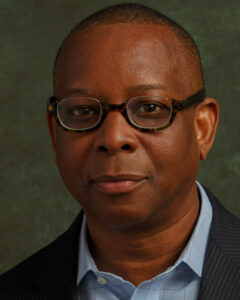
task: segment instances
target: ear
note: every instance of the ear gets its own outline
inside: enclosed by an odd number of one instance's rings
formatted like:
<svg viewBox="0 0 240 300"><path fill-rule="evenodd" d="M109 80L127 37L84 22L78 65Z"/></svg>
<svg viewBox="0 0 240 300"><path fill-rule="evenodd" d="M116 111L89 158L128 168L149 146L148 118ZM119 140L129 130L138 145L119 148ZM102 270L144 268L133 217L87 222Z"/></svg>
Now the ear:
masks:
<svg viewBox="0 0 240 300"><path fill-rule="evenodd" d="M56 132L57 126L55 117L53 116L49 113L47 113L47 118L48 128L50 135L53 149L55 157L55 164L56 162Z"/></svg>
<svg viewBox="0 0 240 300"><path fill-rule="evenodd" d="M216 100L212 98L206 98L205 100L198 105L195 111L194 124L196 134L197 142L199 147L200 155L200 159L202 160L206 160L207 156L207 155L213 144L214 140L219 119L219 108Z"/></svg>

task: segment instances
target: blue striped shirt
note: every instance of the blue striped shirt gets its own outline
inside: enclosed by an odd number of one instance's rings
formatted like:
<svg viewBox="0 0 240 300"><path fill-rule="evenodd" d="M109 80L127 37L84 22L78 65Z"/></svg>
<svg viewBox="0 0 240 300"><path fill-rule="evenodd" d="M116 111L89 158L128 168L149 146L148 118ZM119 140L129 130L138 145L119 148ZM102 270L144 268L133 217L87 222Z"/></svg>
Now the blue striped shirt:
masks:
<svg viewBox="0 0 240 300"><path fill-rule="evenodd" d="M77 290L78 300L84 300L146 300L195 300L197 298L202 272L204 258L212 217L212 208L209 199L201 185L197 183L201 201L201 207L199 216L196 225L189 241L185 248L173 266L169 267L166 271L149 280L143 282L136 287L131 283L116 275L109 273L99 271L90 253L87 242L87 228L86 219L84 216L83 224L80 235L79 246L79 257L77 281L78 291Z"/></svg>

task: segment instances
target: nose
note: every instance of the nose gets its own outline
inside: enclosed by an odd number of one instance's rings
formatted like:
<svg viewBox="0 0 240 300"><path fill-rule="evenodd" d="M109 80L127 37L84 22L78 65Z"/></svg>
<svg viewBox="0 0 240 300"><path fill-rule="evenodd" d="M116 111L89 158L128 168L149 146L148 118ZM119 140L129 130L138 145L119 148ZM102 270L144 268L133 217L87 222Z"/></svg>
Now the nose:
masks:
<svg viewBox="0 0 240 300"><path fill-rule="evenodd" d="M120 112L116 111L113 111L108 113L101 127L97 131L97 135L95 141L95 149L100 152L111 154L115 154L118 152L133 152L137 149L138 141L136 134L136 130L128 123Z"/></svg>

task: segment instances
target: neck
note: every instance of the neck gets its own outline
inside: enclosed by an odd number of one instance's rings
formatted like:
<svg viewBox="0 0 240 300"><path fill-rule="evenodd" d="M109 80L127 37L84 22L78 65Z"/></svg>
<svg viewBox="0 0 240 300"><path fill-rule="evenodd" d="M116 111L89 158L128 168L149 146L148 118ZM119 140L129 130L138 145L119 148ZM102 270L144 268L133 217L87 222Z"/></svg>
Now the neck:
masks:
<svg viewBox="0 0 240 300"><path fill-rule="evenodd" d="M169 267L173 265L185 247L191 235L199 213L199 201L196 190L195 199L183 215L174 222L170 219L169 224L160 224L156 227L146 231L140 230L116 230L111 227L103 227L102 224L95 224L87 215L87 219L89 234L89 240L90 250L93 257L99 270L106 272L113 273L131 282L136 286L142 282L150 279L163 272Z"/></svg>

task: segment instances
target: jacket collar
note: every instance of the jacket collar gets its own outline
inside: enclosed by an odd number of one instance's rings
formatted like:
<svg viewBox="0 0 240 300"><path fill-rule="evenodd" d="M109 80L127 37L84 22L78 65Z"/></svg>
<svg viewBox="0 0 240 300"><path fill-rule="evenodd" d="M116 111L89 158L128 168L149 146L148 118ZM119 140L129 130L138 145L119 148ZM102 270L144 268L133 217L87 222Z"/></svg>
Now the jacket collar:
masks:
<svg viewBox="0 0 240 300"><path fill-rule="evenodd" d="M68 230L46 247L40 250L20 265L24 268L19 268L19 270L24 269L26 272L18 274L19 278L21 276L23 282L31 282L33 290L42 295L41 299L61 299L75 299L74 294L76 290L77 262L78 254L79 233L81 228L83 216L83 211L80 212Z"/></svg>
<svg viewBox="0 0 240 300"><path fill-rule="evenodd" d="M222 205L207 188L205 188L213 209L213 218L209 236L209 239L204 264L203 273L198 296L198 300L233 300L240 299L240 224L240 220L227 211Z"/></svg>

